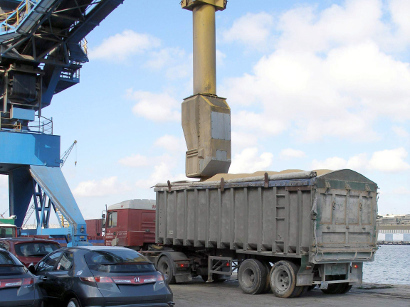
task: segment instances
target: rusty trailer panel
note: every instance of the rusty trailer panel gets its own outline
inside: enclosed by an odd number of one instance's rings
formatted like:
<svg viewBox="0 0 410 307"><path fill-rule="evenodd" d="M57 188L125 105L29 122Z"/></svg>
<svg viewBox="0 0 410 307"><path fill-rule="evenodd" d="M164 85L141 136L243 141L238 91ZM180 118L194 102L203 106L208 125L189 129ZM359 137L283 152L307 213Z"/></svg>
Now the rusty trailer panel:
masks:
<svg viewBox="0 0 410 307"><path fill-rule="evenodd" d="M315 172L303 172L244 178L206 182L180 182L169 184L157 184L155 190L157 195L156 234L156 242L173 246L187 246L191 247L233 250L237 253L265 256L290 257L299 258L306 255L311 263L329 263L373 260L376 244L377 185L362 175L351 170L340 170L319 175Z"/></svg>

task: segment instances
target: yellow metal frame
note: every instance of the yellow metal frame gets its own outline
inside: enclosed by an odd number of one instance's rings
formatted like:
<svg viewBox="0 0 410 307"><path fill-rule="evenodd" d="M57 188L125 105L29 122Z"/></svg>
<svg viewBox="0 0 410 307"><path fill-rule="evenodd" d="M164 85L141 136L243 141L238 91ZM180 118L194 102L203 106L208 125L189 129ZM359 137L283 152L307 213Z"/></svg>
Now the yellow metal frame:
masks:
<svg viewBox="0 0 410 307"><path fill-rule="evenodd" d="M225 9L227 4L227 0L182 0L181 3L180 2L182 8L187 9L192 11L193 10L195 6L203 4L209 4L214 6L216 10L223 10Z"/></svg>
<svg viewBox="0 0 410 307"><path fill-rule="evenodd" d="M0 14L0 21L5 21L5 25L2 26L11 27L17 27L20 23L22 19L20 19L20 13L24 10L25 10L25 14L28 14L29 10L29 5L33 1L27 0L22 0L16 9L10 12L6 13ZM10 16L15 15L15 18Z"/></svg>

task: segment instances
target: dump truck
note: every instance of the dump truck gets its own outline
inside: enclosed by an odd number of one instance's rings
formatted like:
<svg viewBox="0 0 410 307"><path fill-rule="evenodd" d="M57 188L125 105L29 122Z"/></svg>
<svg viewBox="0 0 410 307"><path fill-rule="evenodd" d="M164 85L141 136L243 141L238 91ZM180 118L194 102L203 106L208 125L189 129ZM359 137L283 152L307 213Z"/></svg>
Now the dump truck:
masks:
<svg viewBox="0 0 410 307"><path fill-rule="evenodd" d="M327 294L340 294L348 292L353 284L361 284L362 278L363 262L372 261L377 249L376 219L377 213L377 184L353 170L344 169L336 171L288 171L276 173L270 172L248 175L232 176L228 174L218 174L205 181L189 181L159 184L155 185L156 205L155 240L158 246L143 251L165 275L167 282L187 282L198 276L209 282L223 281L236 272L240 287L245 293L256 294L272 290L277 297L295 297L316 286Z"/></svg>

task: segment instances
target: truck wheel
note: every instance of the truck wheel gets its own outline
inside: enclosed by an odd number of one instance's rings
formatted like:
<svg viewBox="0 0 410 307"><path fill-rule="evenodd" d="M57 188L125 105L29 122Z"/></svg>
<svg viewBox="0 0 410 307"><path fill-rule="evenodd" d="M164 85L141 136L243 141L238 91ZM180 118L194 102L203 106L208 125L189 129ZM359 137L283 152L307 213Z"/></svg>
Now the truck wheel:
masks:
<svg viewBox="0 0 410 307"><path fill-rule="evenodd" d="M267 272L266 276L267 274L265 289L261 292L263 293L267 293L271 291L270 282L270 272L272 267L269 262L270 261L262 261L263 264L266 268Z"/></svg>
<svg viewBox="0 0 410 307"><path fill-rule="evenodd" d="M346 294L345 293L349 292L352 287L353 286L348 284L350 283L342 283L339 291L341 291L338 293L342 294Z"/></svg>
<svg viewBox="0 0 410 307"><path fill-rule="evenodd" d="M239 284L243 292L249 294L258 294L264 291L266 285L267 277L268 272L266 266L262 264L262 262L256 259L246 259L240 266L238 272L238 278Z"/></svg>
<svg viewBox="0 0 410 307"><path fill-rule="evenodd" d="M174 270L173 264L171 260L167 256L163 256L158 260L157 267L158 271L160 271L164 276L166 283L171 284L175 283Z"/></svg>
<svg viewBox="0 0 410 307"><path fill-rule="evenodd" d="M222 283L226 281L227 279L223 276L219 274L213 274L212 277L214 283ZM208 280L208 275L201 275L202 278L204 282L207 282Z"/></svg>
<svg viewBox="0 0 410 307"><path fill-rule="evenodd" d="M276 262L272 268L270 275L271 277L270 283L272 291L275 296L283 298L295 297L300 295L303 291L303 287L296 286L296 278L298 270L299 269L297 265L291 262L283 260Z"/></svg>
<svg viewBox="0 0 410 307"><path fill-rule="evenodd" d="M345 283L338 283L336 284L328 284L328 288L326 289L321 289L322 292L326 294L342 294L342 292L345 288Z"/></svg>

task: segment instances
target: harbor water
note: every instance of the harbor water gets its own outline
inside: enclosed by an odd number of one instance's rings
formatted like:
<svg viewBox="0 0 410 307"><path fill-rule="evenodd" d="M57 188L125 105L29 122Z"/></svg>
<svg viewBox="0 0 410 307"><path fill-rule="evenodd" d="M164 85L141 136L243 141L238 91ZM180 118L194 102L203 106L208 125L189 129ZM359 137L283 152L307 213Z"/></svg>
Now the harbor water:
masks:
<svg viewBox="0 0 410 307"><path fill-rule="evenodd" d="M363 270L363 283L389 284L399 284L410 285L410 245L381 245L376 253L374 262L365 262Z"/></svg>

